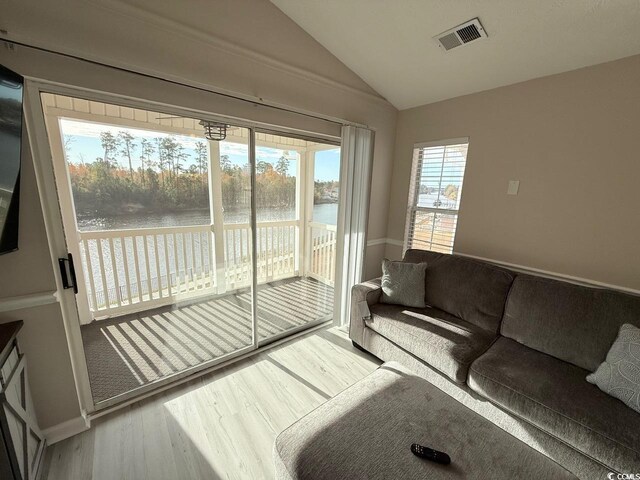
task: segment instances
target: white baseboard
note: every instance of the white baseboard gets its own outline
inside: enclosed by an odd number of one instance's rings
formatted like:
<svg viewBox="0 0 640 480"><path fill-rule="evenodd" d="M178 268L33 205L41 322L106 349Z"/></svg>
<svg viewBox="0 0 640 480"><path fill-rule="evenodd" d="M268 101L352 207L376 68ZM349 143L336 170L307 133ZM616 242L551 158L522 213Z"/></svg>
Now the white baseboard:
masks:
<svg viewBox="0 0 640 480"><path fill-rule="evenodd" d="M75 435L84 432L90 428L90 422L88 418L83 415L58 424L43 430L43 434L47 442L47 445L51 445Z"/></svg>

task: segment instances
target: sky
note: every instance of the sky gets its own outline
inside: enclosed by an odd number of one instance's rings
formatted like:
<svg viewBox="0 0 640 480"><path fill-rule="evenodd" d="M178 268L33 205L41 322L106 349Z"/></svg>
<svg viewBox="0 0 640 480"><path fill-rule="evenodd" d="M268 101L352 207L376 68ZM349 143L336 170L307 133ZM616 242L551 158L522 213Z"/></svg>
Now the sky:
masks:
<svg viewBox="0 0 640 480"><path fill-rule="evenodd" d="M133 168L141 167L140 157L140 142L141 138L152 139L172 136L177 143L183 146L189 157L186 162L185 169L195 163L195 147L198 141L205 141L203 137L180 135L171 135L159 132L64 119L60 119L61 129L65 139L68 143L68 162L75 164L93 162L97 157L102 157L104 153L99 137L101 132L110 132L115 136L121 131L126 131L134 137L137 147L134 151ZM316 154L315 171L315 181L339 181L340 149L321 151ZM220 145L220 154L228 156L231 163L242 167L248 163L248 145L222 141ZM256 161L265 161L275 165L285 151L279 149L257 146L256 153ZM288 175L295 176L297 171L297 163L299 159L299 154L291 149L286 157L290 160L289 164ZM124 158L118 155L121 166L126 167Z"/></svg>

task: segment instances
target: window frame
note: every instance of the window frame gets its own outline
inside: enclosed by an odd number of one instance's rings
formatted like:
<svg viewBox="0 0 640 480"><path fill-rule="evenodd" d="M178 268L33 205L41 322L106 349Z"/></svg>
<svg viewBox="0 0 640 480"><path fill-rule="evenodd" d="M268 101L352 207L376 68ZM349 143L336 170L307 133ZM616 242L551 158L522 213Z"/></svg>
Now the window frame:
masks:
<svg viewBox="0 0 640 480"><path fill-rule="evenodd" d="M458 137L449 139L417 143L413 145L412 156L412 164L409 187L403 246L403 255L408 249L417 248L413 245L415 234L415 219L418 212L422 212L446 215L455 215L454 233L451 245L451 251L448 253L453 253L453 249L455 242L455 234L457 230L457 226L461 202L468 155L469 137ZM422 162L419 156L420 150L428 148L453 146L454 145L466 145L467 149L459 192L458 205L456 209L451 209L435 207L429 207L419 206L420 188L416 188L421 181ZM430 248L420 248L421 250L432 251L440 251L438 250L433 250L433 234L435 230L435 225L432 229ZM439 188L442 189L442 183L443 173L441 170Z"/></svg>

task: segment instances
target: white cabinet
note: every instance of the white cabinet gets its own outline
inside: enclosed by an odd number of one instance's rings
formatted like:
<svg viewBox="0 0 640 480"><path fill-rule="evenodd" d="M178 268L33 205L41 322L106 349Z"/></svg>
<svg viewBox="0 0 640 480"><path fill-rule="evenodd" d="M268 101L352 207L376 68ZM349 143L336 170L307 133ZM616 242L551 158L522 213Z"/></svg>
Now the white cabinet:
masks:
<svg viewBox="0 0 640 480"><path fill-rule="evenodd" d="M0 454L0 471L3 479L10 474L8 478L16 480L35 480L43 453L45 443L37 424L29 388L26 366L26 358L20 351L16 336L23 322L13 322L0 325L0 428L2 435L3 450Z"/></svg>

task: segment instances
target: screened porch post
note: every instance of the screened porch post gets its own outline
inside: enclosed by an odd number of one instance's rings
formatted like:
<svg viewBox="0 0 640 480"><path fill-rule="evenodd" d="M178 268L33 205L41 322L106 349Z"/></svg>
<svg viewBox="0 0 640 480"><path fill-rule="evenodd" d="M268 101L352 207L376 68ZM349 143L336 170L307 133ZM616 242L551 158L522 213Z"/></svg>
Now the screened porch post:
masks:
<svg viewBox="0 0 640 480"><path fill-rule="evenodd" d="M306 150L303 155L305 167L305 174L302 180L304 195L300 202L304 205L304 236L301 243L302 255L301 268L306 276L313 270L311 265L313 252L312 248L313 240L313 230L310 225L313 220L314 194L314 178L315 152L311 150Z"/></svg>
<svg viewBox="0 0 640 480"><path fill-rule="evenodd" d="M216 287L216 293L221 294L226 292L226 283L224 251L224 225L222 195L222 174L220 166L220 147L219 142L208 140L209 164L209 194L211 221L212 242L213 248L211 253L212 263L215 262Z"/></svg>
<svg viewBox="0 0 640 480"><path fill-rule="evenodd" d="M295 199L295 217L298 222L298 227L295 233L294 256L294 271L300 276L305 276L307 270L305 250L308 220L306 199L307 195L308 160L307 149L302 150L298 150L298 157L299 159L297 171Z"/></svg>

